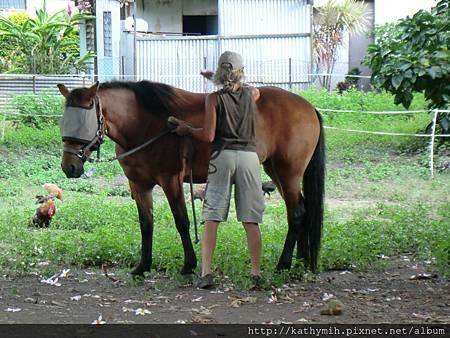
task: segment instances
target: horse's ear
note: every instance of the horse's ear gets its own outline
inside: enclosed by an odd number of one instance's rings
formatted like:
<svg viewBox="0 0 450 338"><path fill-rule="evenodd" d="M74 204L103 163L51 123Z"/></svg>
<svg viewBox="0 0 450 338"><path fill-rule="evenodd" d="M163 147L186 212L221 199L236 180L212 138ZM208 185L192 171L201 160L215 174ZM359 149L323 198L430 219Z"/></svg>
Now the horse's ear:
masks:
<svg viewBox="0 0 450 338"><path fill-rule="evenodd" d="M96 81L88 90L91 97L94 97L96 95L99 88L100 83L98 82L100 81Z"/></svg>
<svg viewBox="0 0 450 338"><path fill-rule="evenodd" d="M61 94L66 98L67 98L70 92L64 84L57 84L57 86Z"/></svg>

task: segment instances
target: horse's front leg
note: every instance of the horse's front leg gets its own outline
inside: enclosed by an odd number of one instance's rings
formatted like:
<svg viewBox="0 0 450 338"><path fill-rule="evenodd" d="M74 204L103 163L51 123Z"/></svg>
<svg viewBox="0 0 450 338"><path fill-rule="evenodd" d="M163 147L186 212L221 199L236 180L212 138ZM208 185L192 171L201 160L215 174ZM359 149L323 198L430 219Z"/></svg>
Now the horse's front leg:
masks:
<svg viewBox="0 0 450 338"><path fill-rule="evenodd" d="M164 179L161 184L169 203L173 215L177 230L178 231L182 242L184 253L184 264L181 270L181 274L188 279L192 278L195 269L197 265L197 261L189 231L189 221L183 191L183 182L181 177L175 176Z"/></svg>
<svg viewBox="0 0 450 338"><path fill-rule="evenodd" d="M137 206L141 232L141 257L140 262L136 268L130 273L133 275L143 276L145 271L149 272L151 270L152 258L153 223L153 206L152 189L141 191L130 181L130 189Z"/></svg>

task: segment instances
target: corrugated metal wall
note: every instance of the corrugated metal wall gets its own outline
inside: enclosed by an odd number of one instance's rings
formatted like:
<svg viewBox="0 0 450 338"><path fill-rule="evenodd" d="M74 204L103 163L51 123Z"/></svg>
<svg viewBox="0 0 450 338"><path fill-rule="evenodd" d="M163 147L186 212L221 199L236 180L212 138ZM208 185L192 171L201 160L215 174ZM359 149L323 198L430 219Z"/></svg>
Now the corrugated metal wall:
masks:
<svg viewBox="0 0 450 338"><path fill-rule="evenodd" d="M298 87L308 82L311 62L310 13L310 6L303 0L219 0L219 22L221 35L204 37L138 37L136 51L137 79L146 79L165 83L191 91L203 92L212 90L212 85L206 82L198 73L203 69L214 69L220 54L227 50L239 52L245 60L246 82L258 84L274 84L285 88Z"/></svg>
<svg viewBox="0 0 450 338"><path fill-rule="evenodd" d="M310 9L305 0L218 0L219 18L219 34L223 36L230 35L273 34L309 33L311 29L310 13Z"/></svg>

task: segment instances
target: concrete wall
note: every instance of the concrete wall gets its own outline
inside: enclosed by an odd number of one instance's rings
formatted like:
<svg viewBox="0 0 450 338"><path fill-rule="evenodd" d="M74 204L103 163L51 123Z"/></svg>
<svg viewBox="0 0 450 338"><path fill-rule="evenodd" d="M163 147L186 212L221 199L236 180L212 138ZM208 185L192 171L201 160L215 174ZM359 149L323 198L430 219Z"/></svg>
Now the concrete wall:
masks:
<svg viewBox="0 0 450 338"><path fill-rule="evenodd" d="M429 10L435 5L437 1L433 0L394 0L396 1L388 0L375 0L375 25L381 25L388 22L394 22L398 20L407 16L411 16L418 11L422 9Z"/></svg>
<svg viewBox="0 0 450 338"><path fill-rule="evenodd" d="M374 28L374 2L366 2L366 10L365 15L368 21L367 31L356 35L351 35L349 38L349 46L348 44L349 52L349 70L353 68L357 68L361 71L361 75L371 75L370 70L367 66L362 66L361 63L367 52L367 48L369 44L373 43L373 38L368 35L368 32L371 32ZM369 79L359 79L359 87L363 89L370 89Z"/></svg>
<svg viewBox="0 0 450 338"><path fill-rule="evenodd" d="M154 0L138 0L136 4L137 8L137 17L146 20L149 26L149 32L159 32L182 33L183 31L182 23L183 15L217 15L218 11L217 0L192 0L188 1L184 0L176 0L166 1L162 0L158 1Z"/></svg>
<svg viewBox="0 0 450 338"><path fill-rule="evenodd" d="M100 74L113 75L111 76L101 78L100 80L104 80L112 78L116 76L120 73L120 36L121 32L120 9L120 3L115 0L108 0L104 1L97 1L96 6L96 23L97 65L97 73ZM111 19L112 27L112 57L105 57L104 52L103 16L103 12L111 12L112 20Z"/></svg>

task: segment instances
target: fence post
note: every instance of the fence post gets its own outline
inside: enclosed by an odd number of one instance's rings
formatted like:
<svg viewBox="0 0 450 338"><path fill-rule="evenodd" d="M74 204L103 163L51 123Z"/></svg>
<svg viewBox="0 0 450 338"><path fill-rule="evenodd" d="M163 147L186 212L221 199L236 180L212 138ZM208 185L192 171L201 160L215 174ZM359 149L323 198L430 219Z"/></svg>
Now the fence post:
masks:
<svg viewBox="0 0 450 338"><path fill-rule="evenodd" d="M292 58L289 58L289 64L288 62L289 70L289 89L292 90Z"/></svg>
<svg viewBox="0 0 450 338"><path fill-rule="evenodd" d="M3 143L6 129L6 114L3 114L2 129L2 131L0 139L0 143Z"/></svg>
<svg viewBox="0 0 450 338"><path fill-rule="evenodd" d="M33 94L36 94L36 76L34 75L33 74L32 81Z"/></svg>
<svg viewBox="0 0 450 338"><path fill-rule="evenodd" d="M436 108L433 112L432 128L431 132L430 149L430 168L431 178L434 178L434 147L435 135L436 123L438 114L438 110Z"/></svg>
<svg viewBox="0 0 450 338"><path fill-rule="evenodd" d="M204 93L207 93L208 80L207 79L203 77L203 89ZM203 70L207 70L207 58L205 55L203 58Z"/></svg>

